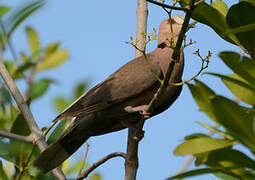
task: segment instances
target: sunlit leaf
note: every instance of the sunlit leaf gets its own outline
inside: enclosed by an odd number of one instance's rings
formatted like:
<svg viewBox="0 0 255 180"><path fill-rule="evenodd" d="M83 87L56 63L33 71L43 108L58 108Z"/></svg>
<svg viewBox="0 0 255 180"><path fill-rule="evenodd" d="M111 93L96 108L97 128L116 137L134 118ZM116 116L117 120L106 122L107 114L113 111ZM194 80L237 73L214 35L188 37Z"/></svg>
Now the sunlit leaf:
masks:
<svg viewBox="0 0 255 180"><path fill-rule="evenodd" d="M2 162L0 160L0 179L3 180L8 180L8 178L3 168Z"/></svg>
<svg viewBox="0 0 255 180"><path fill-rule="evenodd" d="M208 137L200 137L202 138L198 138L190 139L186 141L179 145L178 146L174 151L174 154L177 155L181 155L196 154L210 151L225 148L233 145L237 143L235 142L224 139L219 139Z"/></svg>
<svg viewBox="0 0 255 180"><path fill-rule="evenodd" d="M86 88L86 84L85 83L81 83L77 85L76 86L75 88L74 99L80 98L79 97L85 92Z"/></svg>
<svg viewBox="0 0 255 180"><path fill-rule="evenodd" d="M244 110L244 108L236 103L224 97L220 96L216 96L215 98L211 99L212 104L213 104L212 108L219 123L224 126L225 129L234 137L246 145L254 150L255 150L255 137L253 133L253 115Z"/></svg>
<svg viewBox="0 0 255 180"><path fill-rule="evenodd" d="M0 20L10 9L10 7L6 6L0 6Z"/></svg>
<svg viewBox="0 0 255 180"><path fill-rule="evenodd" d="M96 173L92 175L89 179L90 180L102 180L102 178L100 174L98 173Z"/></svg>
<svg viewBox="0 0 255 180"><path fill-rule="evenodd" d="M185 140L190 140L191 139L205 137L210 137L208 135L200 133L195 133L184 137Z"/></svg>
<svg viewBox="0 0 255 180"><path fill-rule="evenodd" d="M255 87L255 61L250 59L249 58L244 56L244 57L241 58L239 54L234 52L227 51L225 52L221 52L219 55L219 56L227 66L231 68L235 73L244 79L248 82L254 87Z"/></svg>
<svg viewBox="0 0 255 180"><path fill-rule="evenodd" d="M216 95L210 88L200 81L199 80L195 80L195 84L194 85L190 84L188 84L188 86L191 92L194 99L198 105L201 110L209 117L213 120L217 122L217 120L215 117L214 113L212 112L210 99L214 98Z"/></svg>
<svg viewBox="0 0 255 180"><path fill-rule="evenodd" d="M26 32L29 45L31 52L33 53L39 50L40 48L40 43L39 38L36 31L31 27L27 26L26 28Z"/></svg>
<svg viewBox="0 0 255 180"><path fill-rule="evenodd" d="M88 166L85 162L85 166L82 168L83 162L80 160L76 162L72 167L68 169L66 173L69 175L74 174L79 172L81 168L83 169L83 168Z"/></svg>
<svg viewBox="0 0 255 180"><path fill-rule="evenodd" d="M254 88L248 84L247 83L246 81L237 75L235 74L227 75L227 76L219 74L213 73L207 73L209 74L220 77L224 83L237 98L247 103L248 104L255 105L255 88Z"/></svg>
<svg viewBox="0 0 255 180"><path fill-rule="evenodd" d="M39 71L45 70L57 67L61 65L67 60L68 56L68 51L65 49L60 49L62 50L58 50L54 52L45 59L40 63L36 66L36 70Z"/></svg>

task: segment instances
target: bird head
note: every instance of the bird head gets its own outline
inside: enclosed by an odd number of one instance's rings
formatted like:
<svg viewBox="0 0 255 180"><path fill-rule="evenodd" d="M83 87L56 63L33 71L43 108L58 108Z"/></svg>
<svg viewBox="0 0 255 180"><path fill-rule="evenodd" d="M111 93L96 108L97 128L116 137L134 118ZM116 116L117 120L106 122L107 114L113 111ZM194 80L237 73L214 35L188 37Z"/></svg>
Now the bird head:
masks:
<svg viewBox="0 0 255 180"><path fill-rule="evenodd" d="M161 24L160 23L158 39L158 44L165 43L168 45L169 45L169 41L171 40L171 31L170 20L172 24L173 34L173 38L175 42L176 42L182 27L183 21L185 21L181 18L177 16L175 16L170 19L167 19L163 20Z"/></svg>

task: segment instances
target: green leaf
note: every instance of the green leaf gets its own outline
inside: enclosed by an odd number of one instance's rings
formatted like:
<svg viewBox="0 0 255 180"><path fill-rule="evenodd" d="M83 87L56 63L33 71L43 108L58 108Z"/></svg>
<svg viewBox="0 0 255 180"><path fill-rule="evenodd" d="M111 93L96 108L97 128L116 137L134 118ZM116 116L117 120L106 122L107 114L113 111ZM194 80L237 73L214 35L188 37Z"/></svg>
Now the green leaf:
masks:
<svg viewBox="0 0 255 180"><path fill-rule="evenodd" d="M11 149L9 153L15 156L16 163L15 161L15 163L18 168L22 169L27 167L35 157L35 156L39 154L39 153L38 149L35 149L35 145L28 143L17 141L12 139L11 140L10 139ZM20 135L27 136L30 134L30 131L24 118L23 115L20 114L16 119L11 129L11 133L12 133ZM32 157L31 155L32 152Z"/></svg>
<svg viewBox="0 0 255 180"><path fill-rule="evenodd" d="M244 79L254 87L255 87L255 61L250 59L247 57L242 57L242 60L238 53L227 51L219 53L219 56L227 66L231 68L234 72L242 78Z"/></svg>
<svg viewBox="0 0 255 180"><path fill-rule="evenodd" d="M33 53L39 50L40 48L40 43L39 38L36 31L31 27L27 26L26 28L26 32L29 45L31 52L32 53Z"/></svg>
<svg viewBox="0 0 255 180"><path fill-rule="evenodd" d="M50 144L56 140L63 132L68 126L70 124L71 120L69 119L64 119L63 121L62 119L58 125L50 135L47 141L48 144Z"/></svg>
<svg viewBox="0 0 255 180"><path fill-rule="evenodd" d="M214 2L213 1L212 6L211 6L204 2L199 3L199 4L196 8L192 14L192 18L197 21L201 23L205 24L209 26L220 36L225 40L233 44L238 45L240 44L234 34L228 34L228 37L223 34L230 29L227 24L226 20L226 16L227 6L223 1L219 0L218 0ZM182 0L180 3L182 7L184 7L188 5L190 1L191 0Z"/></svg>
<svg viewBox="0 0 255 180"><path fill-rule="evenodd" d="M227 23L231 29L241 27L247 25L254 24L255 22L255 7L251 4L247 2L241 2L237 4L232 6L229 10L226 17ZM244 48L254 57L255 47L255 29L253 30L252 30L244 32L235 33L235 35Z"/></svg>
<svg viewBox="0 0 255 180"><path fill-rule="evenodd" d="M220 77L223 82L237 98L243 101L248 104L255 105L255 88L254 88L248 84L247 83L247 82L236 74L227 75L227 76L215 73L208 73L208 74Z"/></svg>
<svg viewBox="0 0 255 180"><path fill-rule="evenodd" d="M0 6L0 20L10 9L10 7L6 6Z"/></svg>
<svg viewBox="0 0 255 180"><path fill-rule="evenodd" d="M70 175L73 174L77 173L80 171L81 167L82 169L88 166L89 165L85 163L85 165L86 166L82 167L83 163L83 161L79 160L81 161L78 161L70 168L66 171L66 174Z"/></svg>
<svg viewBox="0 0 255 180"><path fill-rule="evenodd" d="M224 166L225 167L245 168L249 168L255 170L255 161L254 161L242 152L232 149L223 149L214 151L208 153L207 162L204 163L209 164L213 164L213 162L216 162Z"/></svg>
<svg viewBox="0 0 255 180"><path fill-rule="evenodd" d="M202 138L197 138L188 140L177 146L178 147L174 150L174 154L177 155L181 155L196 154L211 151L228 147L233 145L237 143L236 142L228 140L223 139L219 139L208 137L200 137Z"/></svg>
<svg viewBox="0 0 255 180"><path fill-rule="evenodd" d="M59 42L54 42L52 43L51 43L47 46L45 50L45 54L46 58L50 55L57 50L58 50L59 44Z"/></svg>
<svg viewBox="0 0 255 180"><path fill-rule="evenodd" d="M57 67L61 65L67 60L68 56L68 51L65 49L60 49L62 50L58 50L50 54L47 58L43 59L43 61L36 66L36 70L39 71L46 70Z"/></svg>
<svg viewBox="0 0 255 180"><path fill-rule="evenodd" d="M69 105L70 104L66 99L59 97L57 97L54 101L54 106L56 109L58 113L59 111L59 113L64 111Z"/></svg>
<svg viewBox="0 0 255 180"><path fill-rule="evenodd" d="M200 169L193 170L186 172L182 173L168 178L167 180L172 180L181 178L192 177L194 176L206 174L218 172L222 172L224 170L220 169L216 169L206 168L202 168Z"/></svg>
<svg viewBox="0 0 255 180"><path fill-rule="evenodd" d="M86 84L85 83L81 83L77 85L75 89L74 95L74 99L77 99L78 98L85 92L86 88Z"/></svg>
<svg viewBox="0 0 255 180"><path fill-rule="evenodd" d="M3 168L2 162L0 160L0 179L3 180L8 180L8 178Z"/></svg>
<svg viewBox="0 0 255 180"><path fill-rule="evenodd" d="M8 161L13 162L15 163L16 161L14 156L10 153L12 148L10 144L6 142L2 141L0 141L0 157Z"/></svg>
<svg viewBox="0 0 255 180"><path fill-rule="evenodd" d="M254 7L255 5L255 1L253 0L239 0L239 2L247 2L253 5Z"/></svg>
<svg viewBox="0 0 255 180"><path fill-rule="evenodd" d="M246 25L231 29L225 32L223 35L227 35L231 33L238 33L250 31L255 30L255 23L251 24Z"/></svg>
<svg viewBox="0 0 255 180"><path fill-rule="evenodd" d="M1 104L9 103L11 100L11 96L8 90L3 86L0 88L0 92L1 98L0 97L1 100Z"/></svg>
<svg viewBox="0 0 255 180"><path fill-rule="evenodd" d="M89 179L90 180L101 180L102 178L100 174L98 173L96 173L92 175Z"/></svg>
<svg viewBox="0 0 255 180"><path fill-rule="evenodd" d="M195 80L195 84L194 85L190 84L188 84L189 89L191 92L194 99L198 105L199 107L208 117L217 122L217 118L216 120L214 113L212 111L210 99L214 98L216 95L212 90L199 80Z"/></svg>
<svg viewBox="0 0 255 180"><path fill-rule="evenodd" d="M223 125L226 130L234 137L246 145L254 150L255 150L255 138L253 132L253 115L247 112L243 107L232 101L224 97L220 96L217 96L211 100L212 104L212 109L214 112L219 124Z"/></svg>
<svg viewBox="0 0 255 180"><path fill-rule="evenodd" d="M185 140L190 140L191 139L205 137L210 137L208 135L200 133L195 133L184 137Z"/></svg>
<svg viewBox="0 0 255 180"><path fill-rule="evenodd" d="M6 37L10 38L11 35L18 26L20 24L26 19L33 13L41 7L43 6L44 2L45 1L41 0L39 1L33 2L22 7L12 15L9 21L9 25L7 26L9 30L8 31L8 36Z"/></svg>
<svg viewBox="0 0 255 180"><path fill-rule="evenodd" d="M31 86L31 92L30 90L31 96L31 98L34 100L40 97L45 94L49 87L49 86L52 82L51 80L47 79L44 79L40 80L35 83Z"/></svg>

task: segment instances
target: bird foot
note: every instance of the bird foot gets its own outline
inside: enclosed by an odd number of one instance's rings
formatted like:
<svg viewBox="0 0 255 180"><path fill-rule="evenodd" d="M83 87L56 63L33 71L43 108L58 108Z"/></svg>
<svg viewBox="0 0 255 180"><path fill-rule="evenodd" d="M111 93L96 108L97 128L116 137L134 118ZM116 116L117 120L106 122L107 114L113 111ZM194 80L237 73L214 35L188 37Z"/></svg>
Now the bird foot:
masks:
<svg viewBox="0 0 255 180"><path fill-rule="evenodd" d="M132 138L136 141L141 141L141 140L144 136L145 131L138 129L136 129L135 134L136 135Z"/></svg>
<svg viewBox="0 0 255 180"><path fill-rule="evenodd" d="M142 106L137 106L133 107L129 106L125 107L125 111L126 111L130 113L138 112L146 119L150 118L151 116L151 114L146 111L148 106L149 105L140 105Z"/></svg>

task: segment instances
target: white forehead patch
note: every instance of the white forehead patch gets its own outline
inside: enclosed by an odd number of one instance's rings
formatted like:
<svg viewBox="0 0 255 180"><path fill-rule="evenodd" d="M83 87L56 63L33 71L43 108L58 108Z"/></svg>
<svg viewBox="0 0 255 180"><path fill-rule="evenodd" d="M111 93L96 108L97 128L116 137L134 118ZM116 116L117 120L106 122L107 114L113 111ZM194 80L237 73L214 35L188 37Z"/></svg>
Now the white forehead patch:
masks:
<svg viewBox="0 0 255 180"><path fill-rule="evenodd" d="M177 16L172 17L172 19L178 24L183 24L184 20L181 18Z"/></svg>

